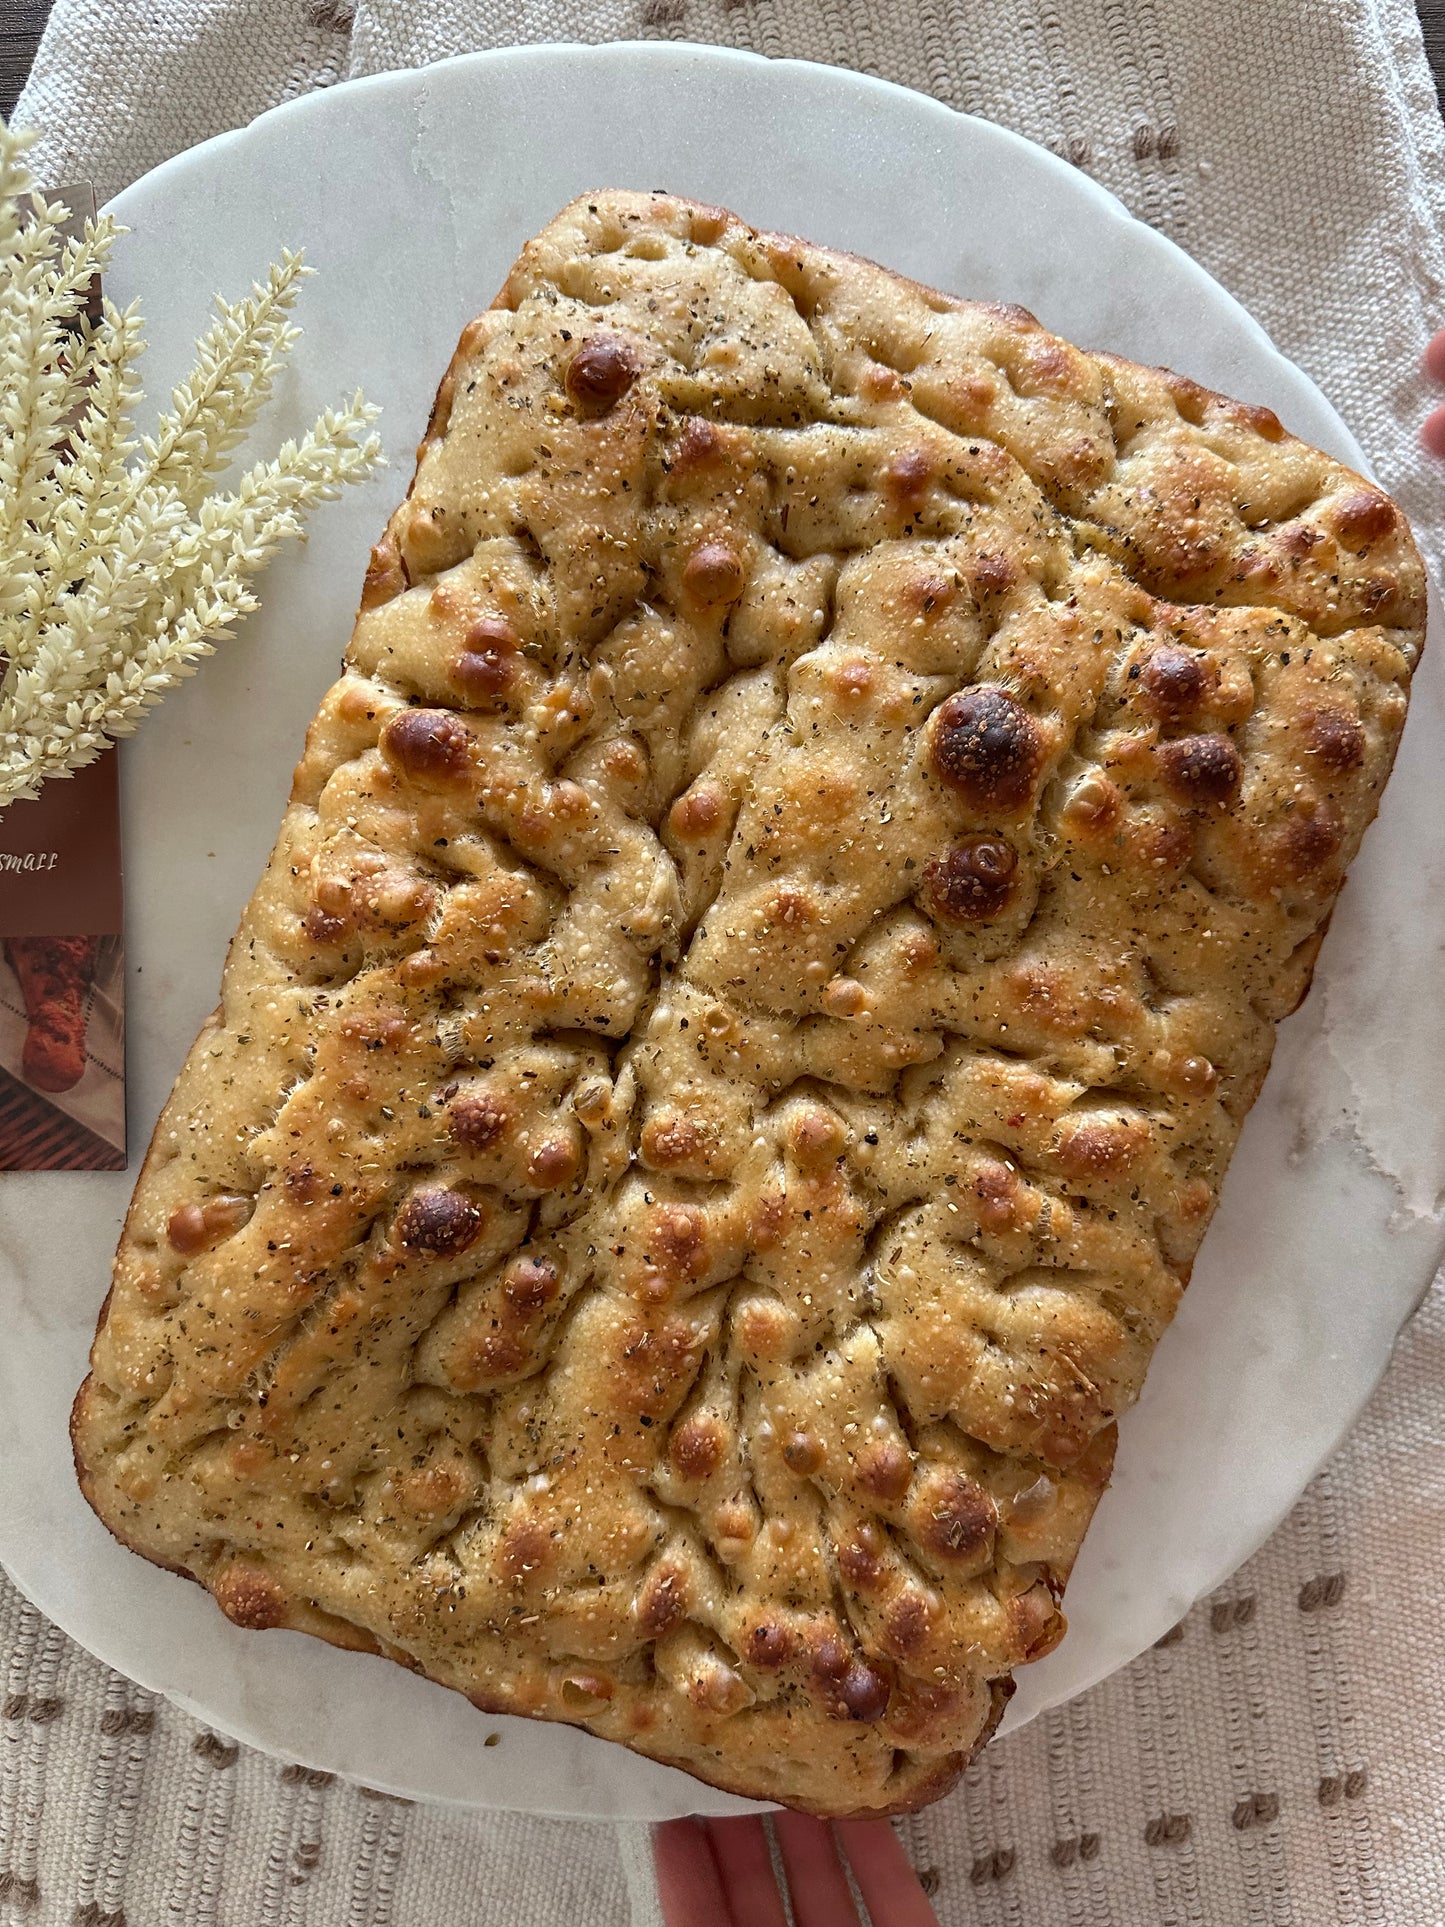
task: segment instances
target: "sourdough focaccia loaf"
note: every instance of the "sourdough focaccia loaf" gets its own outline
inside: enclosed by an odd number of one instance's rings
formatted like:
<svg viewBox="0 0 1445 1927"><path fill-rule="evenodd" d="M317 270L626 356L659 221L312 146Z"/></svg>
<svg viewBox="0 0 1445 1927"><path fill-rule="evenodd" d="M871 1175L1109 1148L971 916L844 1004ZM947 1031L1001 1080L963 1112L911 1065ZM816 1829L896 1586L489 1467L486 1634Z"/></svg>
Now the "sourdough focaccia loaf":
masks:
<svg viewBox="0 0 1445 1927"><path fill-rule="evenodd" d="M945 1790L999 1716L1015 1668L1060 1639L1060 1597L1151 1351L1178 1300L1280 1020L1301 998L1330 908L1389 770L1423 626L1423 570L1404 521L1384 494L1249 408L1168 373L1073 349L1018 309L958 302L851 259L670 197L604 193L571 206L525 249L494 308L468 326L439 392L410 493L374 554L344 672L313 722L278 843L228 956L222 997L162 1116L130 1212L73 1432L84 1490L111 1530L150 1559L198 1578L239 1626L299 1628L415 1666L487 1709L575 1722L728 1788L826 1814L903 1810Z"/></svg>

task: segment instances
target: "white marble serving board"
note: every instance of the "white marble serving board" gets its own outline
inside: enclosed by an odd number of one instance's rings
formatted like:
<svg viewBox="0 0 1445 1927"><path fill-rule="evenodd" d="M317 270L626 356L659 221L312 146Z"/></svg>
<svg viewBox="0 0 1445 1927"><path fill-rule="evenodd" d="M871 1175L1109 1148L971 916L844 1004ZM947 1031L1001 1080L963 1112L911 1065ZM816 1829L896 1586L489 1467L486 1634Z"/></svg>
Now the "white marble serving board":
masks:
<svg viewBox="0 0 1445 1927"><path fill-rule="evenodd" d="M114 210L132 231L116 253L112 293L142 301L152 344L146 382L161 397L180 371L213 291L236 294L285 246L304 244L316 271L299 308L306 335L265 428L279 438L358 382L381 404L390 470L318 516L310 546L274 567L257 617L147 724L126 757L125 809L131 1033L131 1175L43 1174L0 1178L0 1559L47 1614L111 1664L249 1743L407 1795L557 1813L651 1815L734 1810L741 1804L573 1730L482 1717L457 1698L382 1661L338 1652L296 1634L239 1632L200 1591L115 1546L82 1502L71 1475L66 1426L131 1183L157 1111L215 992L224 948L271 844L306 723L346 644L368 547L406 483L434 388L464 322L491 299L521 243L573 195L599 185L665 187L862 254L953 292L1021 301L1072 340L1160 363L1277 411L1289 428L1360 466L1361 452L1322 396L1204 271L1066 163L1006 132L894 87L845 72L675 43L490 53L312 95L166 165L122 195ZM1183 1309L1164 1342L1067 1597L1071 1631L1059 1651L1021 1677L1010 1725L1077 1693L1144 1649L1263 1540L1344 1433L1375 1383L1441 1255L1445 1121L1439 956L1445 940L1445 861L1433 781L1445 735L1445 666L1438 637L1418 682L1399 767L1333 923L1311 999L1283 1029L1275 1068L1246 1131Z"/></svg>

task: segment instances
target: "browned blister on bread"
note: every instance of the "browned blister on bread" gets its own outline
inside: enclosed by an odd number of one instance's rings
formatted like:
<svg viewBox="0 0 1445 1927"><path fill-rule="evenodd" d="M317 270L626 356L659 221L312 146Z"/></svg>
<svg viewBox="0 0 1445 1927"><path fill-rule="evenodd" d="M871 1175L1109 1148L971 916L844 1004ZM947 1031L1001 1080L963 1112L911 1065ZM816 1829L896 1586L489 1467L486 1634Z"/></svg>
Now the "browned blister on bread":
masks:
<svg viewBox="0 0 1445 1927"><path fill-rule="evenodd" d="M899 1811L944 1791L999 1716L1013 1670L1058 1642L1064 1584L1111 1465L1116 1429L1182 1290L1243 1119L1390 766L1423 633L1423 570L1389 499L1255 408L1056 339L1020 310L950 300L869 265L674 199L607 192L571 206L525 249L496 306L469 326L439 394L411 490L376 550L344 671L312 725L278 844L228 955L222 1000L163 1114L131 1211L74 1431L85 1491L124 1541L205 1583L238 1625L294 1627L395 1657L496 1711L571 1721L726 1787L824 1814Z"/></svg>

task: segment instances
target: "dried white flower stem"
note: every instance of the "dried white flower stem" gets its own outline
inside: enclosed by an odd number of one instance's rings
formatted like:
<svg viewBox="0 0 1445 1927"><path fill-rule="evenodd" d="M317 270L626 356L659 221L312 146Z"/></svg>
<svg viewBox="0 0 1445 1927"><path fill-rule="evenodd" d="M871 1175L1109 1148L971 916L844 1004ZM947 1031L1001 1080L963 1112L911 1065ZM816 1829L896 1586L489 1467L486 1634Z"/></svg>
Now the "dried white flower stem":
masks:
<svg viewBox="0 0 1445 1927"><path fill-rule="evenodd" d="M258 602L251 583L281 542L301 535L307 510L371 471L381 451L369 428L377 413L358 393L222 492L212 490L272 392L277 372L300 334L290 318L306 267L289 251L238 304L216 299L216 318L197 344L196 368L174 391L154 435L137 440L132 425L141 390L136 366L144 346L139 313L104 300L98 320L87 317L89 290L106 268L118 230L108 215L88 223L78 239L63 234L68 211L33 191L23 155L29 138L0 125L0 664L0 805L35 795L44 780L78 770L136 724Z"/></svg>

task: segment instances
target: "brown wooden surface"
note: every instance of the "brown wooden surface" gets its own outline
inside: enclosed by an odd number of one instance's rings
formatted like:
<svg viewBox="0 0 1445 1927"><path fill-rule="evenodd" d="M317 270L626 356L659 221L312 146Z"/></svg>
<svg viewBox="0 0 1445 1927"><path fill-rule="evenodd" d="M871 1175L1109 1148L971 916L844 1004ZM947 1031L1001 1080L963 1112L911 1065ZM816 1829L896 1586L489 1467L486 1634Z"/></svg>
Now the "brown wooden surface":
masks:
<svg viewBox="0 0 1445 1927"><path fill-rule="evenodd" d="M1417 0L1428 57L1436 80L1437 92L1445 94L1445 0Z"/></svg>
<svg viewBox="0 0 1445 1927"><path fill-rule="evenodd" d="M0 1172L12 1170L87 1169L124 1170L125 1155L75 1121L4 1070L0 1068Z"/></svg>
<svg viewBox="0 0 1445 1927"><path fill-rule="evenodd" d="M0 0L0 113L8 119L34 53L51 0ZM1445 76L1445 0L1417 0L1423 27L1426 47L1439 89Z"/></svg>
<svg viewBox="0 0 1445 1927"><path fill-rule="evenodd" d="M18 93L28 71L52 0L0 0L0 114L8 120Z"/></svg>

